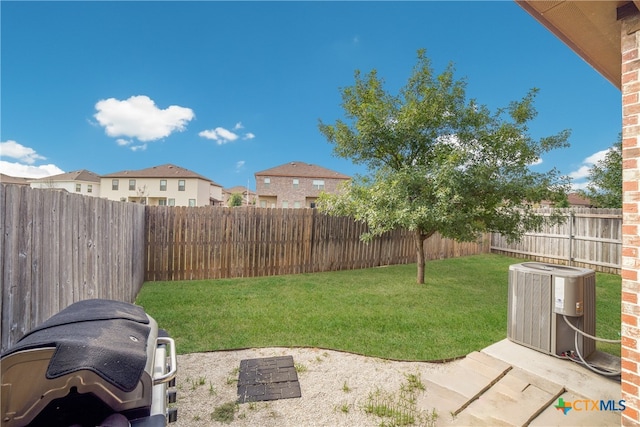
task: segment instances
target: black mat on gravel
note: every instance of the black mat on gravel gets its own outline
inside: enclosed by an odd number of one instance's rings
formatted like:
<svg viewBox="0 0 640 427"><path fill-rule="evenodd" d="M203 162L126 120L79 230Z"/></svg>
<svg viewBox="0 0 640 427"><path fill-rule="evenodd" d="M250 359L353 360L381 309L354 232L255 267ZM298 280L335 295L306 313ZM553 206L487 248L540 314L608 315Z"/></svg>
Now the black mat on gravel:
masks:
<svg viewBox="0 0 640 427"><path fill-rule="evenodd" d="M275 357L241 360L238 382L238 403L284 399L301 397L301 392L299 383L292 356L283 356L279 357Z"/></svg>
<svg viewBox="0 0 640 427"><path fill-rule="evenodd" d="M142 308L131 304L108 300L87 300L73 304L51 318L19 340L17 344L6 352L3 357L22 350L49 347L57 347L47 369L47 378L55 378L81 370L90 370L123 391L133 391L142 375L146 362L147 341L150 333L149 320Z"/></svg>

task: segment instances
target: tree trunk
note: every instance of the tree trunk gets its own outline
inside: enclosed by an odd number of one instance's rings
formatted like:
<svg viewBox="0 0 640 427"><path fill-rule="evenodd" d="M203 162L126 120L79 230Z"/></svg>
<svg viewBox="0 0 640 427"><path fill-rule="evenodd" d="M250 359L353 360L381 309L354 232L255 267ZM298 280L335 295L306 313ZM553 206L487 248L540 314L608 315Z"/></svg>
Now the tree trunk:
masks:
<svg viewBox="0 0 640 427"><path fill-rule="evenodd" d="M417 232L414 240L416 245L417 255L417 284L424 284L425 270L425 262L423 240L420 232Z"/></svg>
<svg viewBox="0 0 640 427"><path fill-rule="evenodd" d="M417 260L417 284L425 284L425 267L426 261L424 249L424 243L426 239L427 239L435 233L435 231L431 231L426 233L421 230L416 230L414 236L414 241L416 246Z"/></svg>

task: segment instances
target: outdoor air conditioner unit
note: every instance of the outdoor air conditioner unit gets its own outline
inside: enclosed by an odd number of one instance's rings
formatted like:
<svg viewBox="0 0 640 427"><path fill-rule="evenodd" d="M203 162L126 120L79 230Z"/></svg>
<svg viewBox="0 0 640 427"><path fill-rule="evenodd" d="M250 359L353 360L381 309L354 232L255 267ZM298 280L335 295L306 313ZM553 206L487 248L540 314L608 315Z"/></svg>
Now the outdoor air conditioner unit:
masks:
<svg viewBox="0 0 640 427"><path fill-rule="evenodd" d="M562 356L578 351L585 359L595 351L595 341L575 332L566 322L565 318L584 333L595 336L596 313L595 308L595 271L588 269L533 262L527 262L509 266L508 315L508 338L514 342L551 355Z"/></svg>

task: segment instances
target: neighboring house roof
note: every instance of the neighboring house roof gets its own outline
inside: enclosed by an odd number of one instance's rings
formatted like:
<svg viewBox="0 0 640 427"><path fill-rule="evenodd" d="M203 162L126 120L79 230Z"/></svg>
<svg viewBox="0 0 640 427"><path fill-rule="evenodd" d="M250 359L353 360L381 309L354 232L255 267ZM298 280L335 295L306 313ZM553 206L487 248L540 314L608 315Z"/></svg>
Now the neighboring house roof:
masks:
<svg viewBox="0 0 640 427"><path fill-rule="evenodd" d="M0 173L0 183L11 184L28 185L31 180L30 178L16 177L15 177Z"/></svg>
<svg viewBox="0 0 640 427"><path fill-rule="evenodd" d="M570 206L582 206L589 207L593 206L593 204L591 200L587 198L583 197L577 193L571 193L567 194L567 199Z"/></svg>
<svg viewBox="0 0 640 427"><path fill-rule="evenodd" d="M347 175L319 166L298 161L294 161L276 167L258 172L255 173L255 176L274 176L308 178L321 178L350 179L351 177Z"/></svg>
<svg viewBox="0 0 640 427"><path fill-rule="evenodd" d="M236 186L232 187L223 189L223 192L230 194L236 194L234 193L245 194L253 195L257 194L253 191L244 186Z"/></svg>
<svg viewBox="0 0 640 427"><path fill-rule="evenodd" d="M619 89L621 88L621 25L620 17L636 11L638 2L624 1L577 1L555 0L544 1L534 0L515 0L519 5L554 34Z"/></svg>
<svg viewBox="0 0 640 427"><path fill-rule="evenodd" d="M71 181L93 182L100 183L100 176L88 170L82 169L83 170L74 171L42 178L31 180L31 182L38 182Z"/></svg>
<svg viewBox="0 0 640 427"><path fill-rule="evenodd" d="M583 197L577 193L567 193L567 204L572 207L594 207L593 203L590 199ZM548 200L544 200L539 203L543 206L554 206L554 203Z"/></svg>
<svg viewBox="0 0 640 427"><path fill-rule="evenodd" d="M165 164L139 170L126 170L109 174L102 175L103 178L186 178L193 178L205 180L221 187L221 186L210 179L185 168L171 164Z"/></svg>

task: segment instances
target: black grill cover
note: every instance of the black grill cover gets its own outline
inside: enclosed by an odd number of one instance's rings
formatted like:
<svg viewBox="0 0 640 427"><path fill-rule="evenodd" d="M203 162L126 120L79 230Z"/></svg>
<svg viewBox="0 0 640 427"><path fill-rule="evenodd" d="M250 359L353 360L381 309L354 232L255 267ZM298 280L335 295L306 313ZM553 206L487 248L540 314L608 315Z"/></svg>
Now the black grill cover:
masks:
<svg viewBox="0 0 640 427"><path fill-rule="evenodd" d="M22 350L47 347L57 347L47 369L47 378L53 379L80 370L91 370L113 385L126 392L132 391L139 382L146 364L147 348L150 331L149 320L142 308L136 305L111 300L93 299L78 302L71 305L52 317L20 339L17 344L2 355L3 357Z"/></svg>

